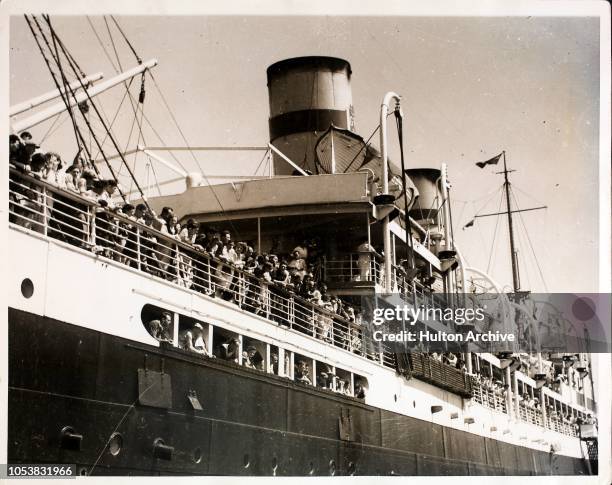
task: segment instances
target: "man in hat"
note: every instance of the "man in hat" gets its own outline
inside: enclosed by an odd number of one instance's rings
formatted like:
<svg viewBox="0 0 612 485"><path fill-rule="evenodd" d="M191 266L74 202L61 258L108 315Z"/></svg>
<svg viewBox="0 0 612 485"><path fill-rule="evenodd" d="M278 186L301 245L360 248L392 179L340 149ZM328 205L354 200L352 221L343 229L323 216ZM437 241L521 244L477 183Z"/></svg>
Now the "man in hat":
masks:
<svg viewBox="0 0 612 485"><path fill-rule="evenodd" d="M9 137L9 163L14 166L26 172L25 166L21 163L20 156L23 145L20 139L17 135L11 134Z"/></svg>
<svg viewBox="0 0 612 485"><path fill-rule="evenodd" d="M162 314L160 319L154 319L148 323L149 331L154 338L161 342L172 342L171 332L170 328L172 323L172 316L170 312L164 311Z"/></svg>
<svg viewBox="0 0 612 485"><path fill-rule="evenodd" d="M182 332L179 337L179 344L181 348L204 356L209 356L204 336L204 331L202 325L196 321L192 327Z"/></svg>

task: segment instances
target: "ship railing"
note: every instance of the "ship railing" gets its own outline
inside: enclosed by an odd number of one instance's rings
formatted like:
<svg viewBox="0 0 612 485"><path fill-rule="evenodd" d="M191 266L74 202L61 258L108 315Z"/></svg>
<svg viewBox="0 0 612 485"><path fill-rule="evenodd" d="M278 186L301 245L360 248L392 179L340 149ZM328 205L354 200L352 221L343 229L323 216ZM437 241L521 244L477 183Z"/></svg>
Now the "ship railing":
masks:
<svg viewBox="0 0 612 485"><path fill-rule="evenodd" d="M575 437L578 435L576 425L571 423L566 422L554 416L548 416L544 422L541 411L538 408L529 406L523 402L519 402L519 412L517 418L521 421L550 429L556 432ZM472 401L490 409L507 414L507 406L505 397L497 391L487 388L474 379L472 389Z"/></svg>
<svg viewBox="0 0 612 485"><path fill-rule="evenodd" d="M382 264L377 260L375 255L370 253L348 253L332 258L325 258L323 266L324 279L328 282L333 283L359 282L368 281L380 285L384 283Z"/></svg>
<svg viewBox="0 0 612 485"><path fill-rule="evenodd" d="M93 201L67 191L61 191L45 181L32 177L21 176L18 171L11 169L11 176L9 182L9 222L24 227L42 235L63 239L74 245L86 246L90 238L92 215L97 204Z"/></svg>
<svg viewBox="0 0 612 485"><path fill-rule="evenodd" d="M349 320L315 303L298 296L285 286L259 278L224 259L213 256L168 234L102 207L94 201L15 170L11 169L9 196L10 222L36 232L94 252L99 256L108 258L133 268L192 290L228 301L247 311L331 345L347 350L389 367L395 367L394 355L385 345L368 339L360 324Z"/></svg>
<svg viewBox="0 0 612 485"><path fill-rule="evenodd" d="M341 283L367 281L375 283L378 287L385 287L385 280L383 264L377 259L376 255L368 253L349 253L331 258L325 258L323 264L323 273L325 281L329 283ZM401 294L417 304L425 304L430 305L435 303L431 292L417 282L407 279L405 271L399 266L394 266L392 272L392 292Z"/></svg>

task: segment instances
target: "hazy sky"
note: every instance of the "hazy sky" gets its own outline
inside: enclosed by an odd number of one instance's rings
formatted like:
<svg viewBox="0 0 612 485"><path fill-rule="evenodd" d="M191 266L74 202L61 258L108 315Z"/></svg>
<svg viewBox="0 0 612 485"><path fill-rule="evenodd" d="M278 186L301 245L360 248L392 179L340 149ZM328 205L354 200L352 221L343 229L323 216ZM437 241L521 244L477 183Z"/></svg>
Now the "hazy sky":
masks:
<svg viewBox="0 0 612 485"><path fill-rule="evenodd" d="M471 229L460 229L477 212L496 212L500 196L492 194L503 182L495 167L479 169L473 164L506 150L520 208L547 204L549 209L522 214L549 291L586 292L597 290L598 241L599 59L599 19L591 18L500 17L496 18L422 17L126 17L116 17L142 59L157 58L160 64L152 71L191 145L264 145L268 142L266 67L283 58L307 55L339 56L351 62L353 98L358 133L367 138L377 125L380 104L385 91L394 90L404 97L406 162L409 167L438 167L441 162L449 163L456 239L470 265L486 270L495 228L495 218L479 219ZM10 28L10 104L16 103L54 88L23 17L14 17ZM85 17L53 17L56 30L86 73L103 71L108 79L114 72ZM252 174L262 154L250 152L238 155L198 153L207 174ZM145 112L168 145L184 145L152 82L148 79ZM518 214L516 218L523 289L545 291ZM505 220L500 220L490 272L502 285L511 285ZM44 142L44 149L60 151L69 160L74 154L74 137L68 121ZM133 118L126 103L113 129L125 147ZM137 62L108 19L124 69ZM125 91L119 87L99 98L111 118ZM90 18L115 61L103 18ZM32 130L36 139L41 139L50 126L50 121ZM159 180L176 177L171 171L157 166ZM180 160L191 170L196 166L190 155L182 153ZM145 180L143 156L136 162L140 180ZM144 132L149 145L159 144L148 127ZM389 123L389 138L396 139L394 125ZM396 148L390 156L399 160Z"/></svg>

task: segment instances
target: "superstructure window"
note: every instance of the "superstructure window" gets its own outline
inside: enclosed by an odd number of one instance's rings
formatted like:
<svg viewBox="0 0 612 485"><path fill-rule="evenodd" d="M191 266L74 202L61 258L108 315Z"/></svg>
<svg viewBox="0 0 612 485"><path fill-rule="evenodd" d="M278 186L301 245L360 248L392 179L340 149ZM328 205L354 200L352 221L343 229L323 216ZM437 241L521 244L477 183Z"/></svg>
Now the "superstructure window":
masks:
<svg viewBox="0 0 612 485"><path fill-rule="evenodd" d="M211 356L210 341L212 330L212 326L208 324L192 318L181 315L179 319L178 346L182 349L204 356Z"/></svg>
<svg viewBox="0 0 612 485"><path fill-rule="evenodd" d="M162 308L150 304L146 304L141 311L141 320L150 335L161 343L173 343L174 337L174 313Z"/></svg>

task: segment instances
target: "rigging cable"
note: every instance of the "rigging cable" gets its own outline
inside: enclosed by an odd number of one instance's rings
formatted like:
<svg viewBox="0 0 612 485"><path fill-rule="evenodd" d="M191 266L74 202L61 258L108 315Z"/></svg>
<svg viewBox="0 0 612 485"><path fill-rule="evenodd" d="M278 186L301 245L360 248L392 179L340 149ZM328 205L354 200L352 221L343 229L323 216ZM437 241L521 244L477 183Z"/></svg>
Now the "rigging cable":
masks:
<svg viewBox="0 0 612 485"><path fill-rule="evenodd" d="M522 224L534 258L539 273L543 283L545 291L548 292L548 288L538 259L533 245L525 224L522 214L522 212L519 212L519 218ZM517 200L514 194L513 190L511 190L510 193L513 199L514 199L515 205L519 208Z"/></svg>
<svg viewBox="0 0 612 485"><path fill-rule="evenodd" d="M118 69L115 65L113 61L107 51L104 45L93 24L89 16L86 16L88 22L103 51L114 70L117 75L120 71Z"/></svg>
<svg viewBox="0 0 612 485"><path fill-rule="evenodd" d="M63 113L62 111L62 113L58 113L54 118L54 120L40 140L40 144L42 145L58 122L61 117L62 117ZM64 118L60 124L59 122L58 128L63 125L63 123L69 118Z"/></svg>
<svg viewBox="0 0 612 485"><path fill-rule="evenodd" d="M105 24L111 43L117 62L120 71L123 71L123 69L117 49L112 35L110 29L106 16L103 16L103 17Z"/></svg>
<svg viewBox="0 0 612 485"><path fill-rule="evenodd" d="M91 106L93 107L101 123L106 131L110 134L110 131L100 113L96 105L91 98L86 89L84 94L86 94ZM126 166L132 178L134 178L134 175L127 164L124 157L119 148L113 136L109 136L115 148L119 154L123 162ZM51 34L54 39L58 36L53 28L49 16L48 16L43 16L48 24ZM143 196L143 201L149 210L151 209L137 181L135 180L136 187L137 187ZM109 162L109 169L116 181L117 179L115 174ZM125 195L120 191L123 200L126 201ZM65 53L65 47L60 44L63 52ZM102 152L105 159L106 159L104 152ZM97 138L94 138L98 144ZM81 85L83 86L82 82L80 81Z"/></svg>
<svg viewBox="0 0 612 485"><path fill-rule="evenodd" d="M344 173L347 173L350 168L361 152L365 149L367 150L370 141L380 128L380 123L379 123L368 138L364 143L364 144L351 161L348 165L346 169L345 168ZM395 113L393 112L389 112L387 116L387 118Z"/></svg>
<svg viewBox="0 0 612 485"><path fill-rule="evenodd" d="M127 86L127 90L124 94L113 117L113 118L110 123L110 127L112 128L120 112L122 106L129 92L133 78L131 78ZM104 145L107 140L108 136L106 133L105 136L102 142L102 146ZM99 156L100 152L98 151L95 155L94 160Z"/></svg>
<svg viewBox="0 0 612 485"><path fill-rule="evenodd" d="M120 72L112 60L111 57L103 43L100 36L88 16L87 18L90 26L102 50L117 74ZM166 146L167 144L146 115L144 115L144 120L151 129L161 144L161 145ZM170 150L170 155L177 164L182 168L184 172L189 172L179 158ZM136 102L131 93L128 93L130 105L135 116L137 112L137 107ZM139 128L142 132L142 127L140 124ZM126 87L126 81L122 82Z"/></svg>
<svg viewBox="0 0 612 485"><path fill-rule="evenodd" d="M192 157L196 163L202 175L206 181L211 191L221 210L222 214L227 214L216 192L198 160L190 146L178 122L167 101L155 79L154 75L150 72L150 76L153 81L155 87L161 98L173 121ZM240 234L230 218L228 222L238 237L240 237Z"/></svg>
<svg viewBox="0 0 612 485"><path fill-rule="evenodd" d="M137 60L138 64L142 64L142 60L135 50L131 43L129 41L116 19L115 19L113 15L109 15L113 21L129 47L132 51Z"/></svg>
<svg viewBox="0 0 612 485"><path fill-rule="evenodd" d="M266 168L268 167L269 159L268 157L269 149L265 151L263 156L259 163L254 172L254 175L257 176L257 174L264 160L267 159L267 161L266 165L265 165L262 173L265 173Z"/></svg>
<svg viewBox="0 0 612 485"><path fill-rule="evenodd" d="M495 247L496 237L497 237L497 233L499 222L499 215L496 219L495 229L494 230L493 239L491 243L491 247L488 260L486 273L488 274L489 272L492 259ZM497 212L500 212L503 199L503 193L502 191L500 198L499 204Z"/></svg>
<svg viewBox="0 0 612 485"><path fill-rule="evenodd" d="M48 48L50 53L56 64L62 77L62 81L66 92L66 98L64 101L69 112L73 117L72 109L68 97L68 91L70 93L77 106L80 106L77 102L76 95L73 89L68 85L66 75L62 68L61 61L57 47L58 43L54 37L52 38L55 52L54 54L47 38L37 18L33 14L32 17L38 28L40 33ZM91 152L87 149L87 144L79 128L79 133L82 143L82 147L79 143L79 153L83 148L91 161ZM93 128L89 122L83 111L80 108L79 110L90 132L97 141ZM80 78L79 80L81 87L85 92L88 95L84 84ZM100 174L95 164L91 163L91 164L98 175ZM107 163L112 174L112 168L108 162ZM73 67L73 71L76 75L76 71ZM69 62L70 64L70 59L66 56ZM123 198L123 195L119 189L119 191ZM76 119L74 120L76 127ZM46 19L47 23L50 22Z"/></svg>
<svg viewBox="0 0 612 485"><path fill-rule="evenodd" d="M24 13L24 17L33 36L41 54L50 73L56 88L60 93L62 100L66 106L69 115L77 138L77 146L79 147L83 144L89 158L91 154L87 150L87 149L84 137L73 115L68 97L68 93L62 91L57 77L45 52L43 47L40 42L30 19ZM49 50L51 57L54 57L49 44L35 16L32 14L32 19L38 28L42 37ZM92 164L96 173L100 174L95 164Z"/></svg>

